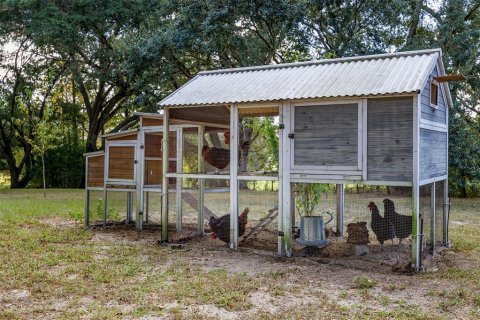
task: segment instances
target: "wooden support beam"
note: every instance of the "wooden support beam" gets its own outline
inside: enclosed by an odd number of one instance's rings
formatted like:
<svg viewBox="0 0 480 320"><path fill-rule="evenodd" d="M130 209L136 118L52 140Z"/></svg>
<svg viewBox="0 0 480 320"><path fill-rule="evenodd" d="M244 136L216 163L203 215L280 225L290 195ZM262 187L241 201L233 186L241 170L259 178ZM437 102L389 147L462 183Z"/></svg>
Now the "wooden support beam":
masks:
<svg viewBox="0 0 480 320"><path fill-rule="evenodd" d="M230 109L230 248L234 250L238 250L238 216L239 212L238 207L238 182L237 178L238 172L238 154L239 132L238 121L239 123L238 111L238 107L234 104Z"/></svg>
<svg viewBox="0 0 480 320"><path fill-rule="evenodd" d="M444 245L448 247L450 246L449 237L449 220L450 200L448 194L448 180L444 180L443 201L443 239Z"/></svg>
<svg viewBox="0 0 480 320"><path fill-rule="evenodd" d="M291 122L291 109L290 102L284 102L280 108L280 123L283 124L284 129L279 129L279 210L280 216L278 229L279 233L278 242L278 255L283 256L292 256L292 227L291 184L290 176L291 144L287 134L292 133Z"/></svg>
<svg viewBox="0 0 480 320"><path fill-rule="evenodd" d="M176 232L182 232L183 208L182 195L183 179L180 177L176 177L176 203L175 207L176 215ZM176 133L176 173L183 173L183 128L177 128Z"/></svg>
<svg viewBox="0 0 480 320"><path fill-rule="evenodd" d="M461 74L448 74L450 75L439 76L433 77L434 80L441 83L443 82L458 81L462 81L466 80L465 76Z"/></svg>
<svg viewBox="0 0 480 320"><path fill-rule="evenodd" d="M85 212L84 214L85 226L88 227L90 226L90 190L86 189L85 192Z"/></svg>
<svg viewBox="0 0 480 320"><path fill-rule="evenodd" d="M199 235L204 235L204 211L205 205L204 207L205 199L205 181L203 178L199 178L198 181L199 187L198 202L198 206L197 210L198 214L198 228L197 228ZM205 165L204 160L202 155L202 151L204 144L205 127L202 125L198 127L198 172L203 173L205 169Z"/></svg>
<svg viewBox="0 0 480 320"><path fill-rule="evenodd" d="M419 190L420 186L419 181L419 173L420 140L419 136L420 134L419 123L421 116L420 114L421 110L421 100L419 96L415 94L413 101L413 155L412 168L413 172L412 179L412 266L417 272L421 266L420 255L421 257L421 232L422 232L420 223L419 202Z"/></svg>
<svg viewBox="0 0 480 320"><path fill-rule="evenodd" d="M345 233L343 232L344 228L344 185L342 184L337 184L336 187L336 225L337 231L341 237Z"/></svg>
<svg viewBox="0 0 480 320"><path fill-rule="evenodd" d="M431 253L434 254L435 253L436 233L436 182L433 182L431 188L431 218L430 233L431 249Z"/></svg>
<svg viewBox="0 0 480 320"><path fill-rule="evenodd" d="M143 222L144 200L144 183L145 175L144 171L145 155L145 131L141 129L138 140L139 138L138 144L136 150L136 187L137 196L136 207L136 228L140 231L143 227Z"/></svg>
<svg viewBox="0 0 480 320"><path fill-rule="evenodd" d="M163 172L162 177L162 201L163 207L161 221L161 242L168 242L168 215L169 211L168 190L168 179L167 175L169 168L169 109L165 107L164 112L164 121L162 143L162 158L163 164L162 168Z"/></svg>
<svg viewBox="0 0 480 320"><path fill-rule="evenodd" d="M90 192L88 189L88 165L89 167L88 161L89 157L86 157L85 160L85 205L84 218L85 226L89 228L90 222Z"/></svg>
<svg viewBox="0 0 480 320"><path fill-rule="evenodd" d="M127 224L131 223L132 221L133 203L133 199L132 192L127 192L127 218L126 220Z"/></svg>

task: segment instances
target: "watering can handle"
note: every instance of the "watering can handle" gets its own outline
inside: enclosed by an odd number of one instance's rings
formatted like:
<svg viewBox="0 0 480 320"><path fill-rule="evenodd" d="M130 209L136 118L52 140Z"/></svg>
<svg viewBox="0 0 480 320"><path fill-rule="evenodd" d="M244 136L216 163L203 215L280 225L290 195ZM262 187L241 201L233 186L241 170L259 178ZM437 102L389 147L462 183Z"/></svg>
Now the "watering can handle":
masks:
<svg viewBox="0 0 480 320"><path fill-rule="evenodd" d="M330 219L324 224L327 225L329 223L333 220L333 215L328 211L323 212L329 215L330 215Z"/></svg>

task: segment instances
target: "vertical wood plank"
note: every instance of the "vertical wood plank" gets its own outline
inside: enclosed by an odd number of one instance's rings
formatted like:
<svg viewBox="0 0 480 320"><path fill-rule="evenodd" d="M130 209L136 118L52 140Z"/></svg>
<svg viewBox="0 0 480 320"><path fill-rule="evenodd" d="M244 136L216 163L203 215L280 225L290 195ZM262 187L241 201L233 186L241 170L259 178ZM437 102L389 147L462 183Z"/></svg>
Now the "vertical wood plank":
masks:
<svg viewBox="0 0 480 320"><path fill-rule="evenodd" d="M88 177L89 173L88 170L89 162L88 164L89 157L86 157L85 160L85 204L84 218L85 226L89 228L90 222L90 194L88 188Z"/></svg>
<svg viewBox="0 0 480 320"><path fill-rule="evenodd" d="M104 215L103 224L104 228L106 226L107 218L107 208L108 210L107 201L107 182L108 178L109 164L108 165L109 159L109 144L108 140L104 139L105 143L105 147L104 168L104 188L103 192L104 204Z"/></svg>
<svg viewBox="0 0 480 320"><path fill-rule="evenodd" d="M367 180L367 175L368 167L367 163L368 159L367 154L368 156L368 123L367 118L368 114L367 110L368 106L368 100L366 99L362 99L362 149L363 149L361 153L362 157L362 176L363 180ZM342 234L343 236L343 232L342 230Z"/></svg>
<svg viewBox="0 0 480 320"><path fill-rule="evenodd" d="M176 211L176 228L177 232L182 232L183 208L182 200L183 184L183 178L176 178L176 203L175 207ZM176 134L176 173L183 173L183 128L178 128Z"/></svg>
<svg viewBox="0 0 480 320"><path fill-rule="evenodd" d="M280 256L292 256L292 217L290 172L292 156L291 150L292 146L292 141L288 138L288 134L293 132L293 125L291 117L292 113L290 102L283 102L280 110L281 120L285 128L279 131L280 138L279 141L280 145L279 150L280 153L279 158L279 211L280 215L279 224L279 244L278 251Z"/></svg>
<svg viewBox="0 0 480 320"><path fill-rule="evenodd" d="M239 122L238 113L238 106L235 104L230 107L230 248L234 250L238 250L238 182L237 178L238 174L238 150L239 136L238 120Z"/></svg>
<svg viewBox="0 0 480 320"><path fill-rule="evenodd" d="M135 220L136 224L136 229L142 230L143 226L143 221L144 199L144 184L145 174L144 170L145 156L145 130L140 130L138 137L139 140L137 145L136 160L137 173L136 178L136 192L137 196L136 207L136 216Z"/></svg>
<svg viewBox="0 0 480 320"><path fill-rule="evenodd" d="M431 217L430 236L432 245L431 250L432 248L432 254L436 253L435 252L436 234L436 182L433 182L431 188Z"/></svg>
<svg viewBox="0 0 480 320"><path fill-rule="evenodd" d="M161 218L161 242L165 242L168 241L168 214L169 210L168 191L168 185L169 179L167 175L169 168L169 108L164 108L164 120L162 142L162 171L162 204L163 210Z"/></svg>
<svg viewBox="0 0 480 320"><path fill-rule="evenodd" d="M412 152L413 157L412 161L413 165L412 170L412 236L413 239L412 244L412 266L417 272L420 268L420 253L421 249L420 236L422 230L420 230L419 196L419 147L420 149L419 139L420 129L419 131L420 111L421 109L419 96L415 94L413 101L413 154Z"/></svg>
<svg viewBox="0 0 480 320"><path fill-rule="evenodd" d="M197 211L198 213L198 226L197 230L200 235L204 235L204 214L205 192L205 179L198 179L199 187L199 198ZM202 156L202 149L204 145L205 126L199 126L198 129L198 171L203 174L205 165L204 160Z"/></svg>
<svg viewBox="0 0 480 320"><path fill-rule="evenodd" d="M339 232L340 236L343 236L344 224L344 185L342 184L337 184L336 187L337 191L336 198L336 222L337 232Z"/></svg>

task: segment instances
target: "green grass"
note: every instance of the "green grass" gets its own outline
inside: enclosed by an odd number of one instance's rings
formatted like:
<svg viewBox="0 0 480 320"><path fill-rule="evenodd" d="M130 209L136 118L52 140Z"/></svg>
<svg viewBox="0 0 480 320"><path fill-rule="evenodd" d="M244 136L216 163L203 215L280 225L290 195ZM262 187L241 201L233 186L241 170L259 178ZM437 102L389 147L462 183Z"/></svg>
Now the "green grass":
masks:
<svg viewBox="0 0 480 320"><path fill-rule="evenodd" d="M463 318L475 318L480 315L480 219L476 208L480 207L480 200L469 199L465 200L454 199L451 220L461 223L452 223L450 233L454 251L445 254L446 265L437 272L419 275L414 278L391 274L383 276L371 271L349 271L342 282L331 282L325 270L346 271L334 265L323 266L324 270L301 259L285 261L245 254L239 255L220 249L195 247L198 252L188 249L174 250L156 245L156 234L142 240L142 234L132 230L127 233L87 229L83 227L84 195L83 190L48 190L46 198L41 190L0 190L0 319L30 319L42 317L57 319L107 319L153 317L184 318L208 318L208 315L190 310L190 306L207 306L248 319L268 319L280 317L287 319L318 318L355 319L426 319L459 317L459 309ZM277 196L273 193L258 194L244 193L241 202L254 208L253 212L263 212ZM109 218L122 219L125 208L125 194L109 194ZM260 292L276 301L277 309L271 310L257 307L258 301L252 300L252 295ZM103 207L100 193L93 193L91 211L94 219L101 219ZM208 203L215 209L225 205L221 194L209 194ZM255 270L256 264L239 265L240 259L247 262L257 259L267 271ZM428 305L418 305L416 295L421 295L430 301ZM229 267L223 265L219 256L230 261ZM221 314L210 313L211 318L222 318Z"/></svg>

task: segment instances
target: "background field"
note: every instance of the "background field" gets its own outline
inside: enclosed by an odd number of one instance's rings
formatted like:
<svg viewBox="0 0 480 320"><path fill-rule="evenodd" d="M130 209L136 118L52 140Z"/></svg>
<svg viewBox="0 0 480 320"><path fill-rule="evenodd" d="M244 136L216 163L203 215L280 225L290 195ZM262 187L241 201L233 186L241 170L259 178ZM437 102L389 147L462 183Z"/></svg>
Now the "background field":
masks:
<svg viewBox="0 0 480 320"><path fill-rule="evenodd" d="M47 319L83 318L87 319L138 318L151 319L162 318L214 318L239 319L280 317L289 318L328 318L332 319L371 318L403 318L426 319L451 318L480 318L480 217L478 213L480 199L452 199L451 225L452 250L444 252L437 258L436 267L427 272L413 276L326 264L306 258L283 259L249 252L231 252L221 245L209 246L207 239L193 241L181 249L177 250L157 245L158 231L149 231L85 229L82 224L84 194L82 190L49 190L45 199L41 190L0 190L0 319ZM120 199L113 200L111 215L121 214ZM94 204L91 212L98 213Z"/></svg>

